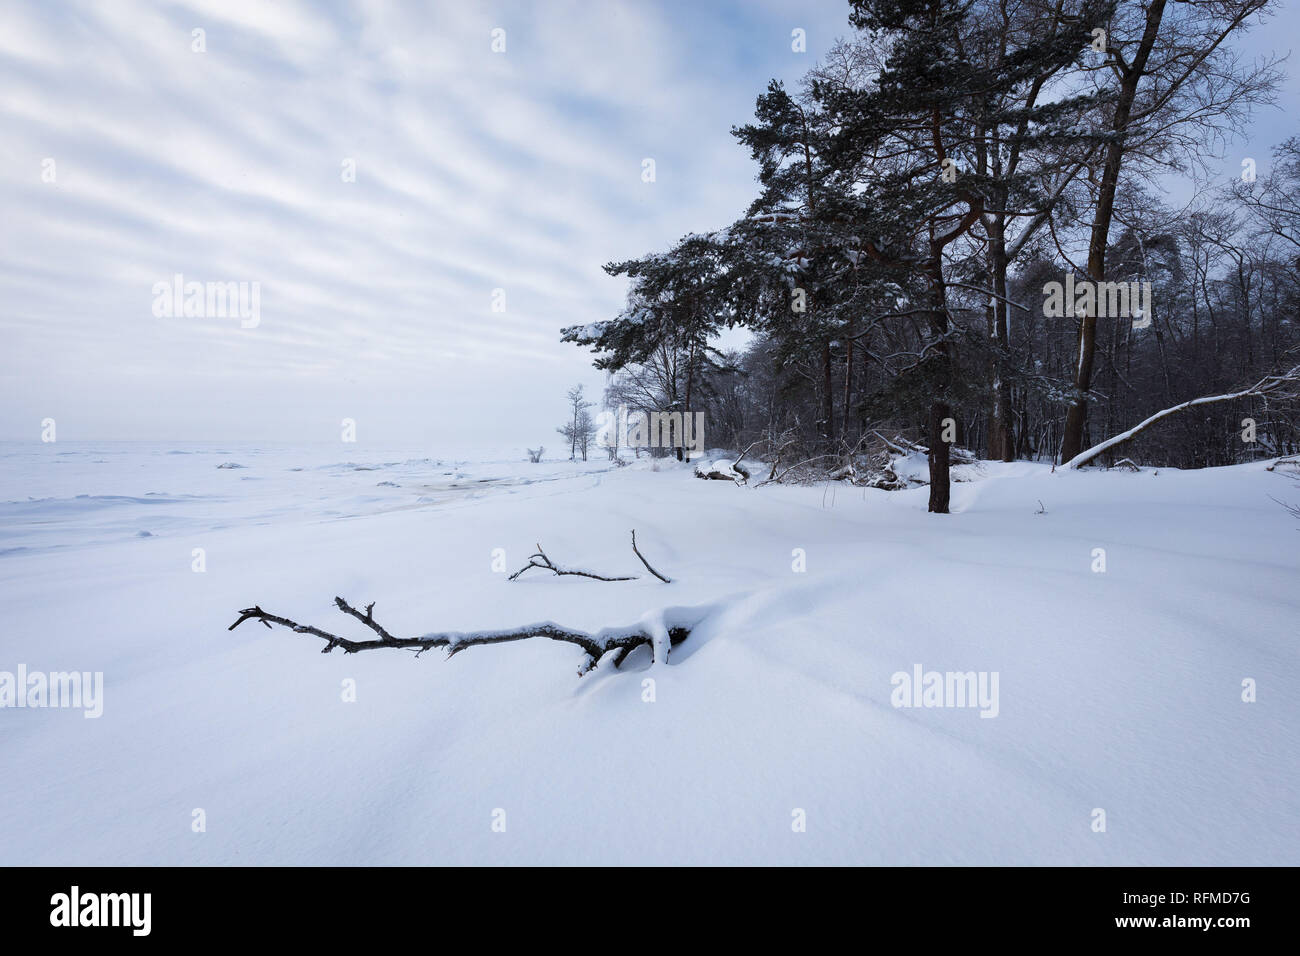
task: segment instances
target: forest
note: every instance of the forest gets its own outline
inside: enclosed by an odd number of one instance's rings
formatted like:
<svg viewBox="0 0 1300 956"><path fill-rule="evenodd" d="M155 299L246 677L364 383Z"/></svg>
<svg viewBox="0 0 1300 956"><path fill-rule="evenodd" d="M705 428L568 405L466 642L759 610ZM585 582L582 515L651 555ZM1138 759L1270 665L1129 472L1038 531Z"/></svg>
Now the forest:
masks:
<svg viewBox="0 0 1300 956"><path fill-rule="evenodd" d="M1269 145L1244 141L1251 112L1272 107L1285 65L1279 57L1249 58L1239 50L1243 33L1266 25L1275 0L853 0L848 11L852 31L792 90L774 80L758 97L753 120L731 131L758 166L757 198L726 228L686 235L669 248L605 266L629 285L625 307L610 319L564 329L562 339L591 350L607 375L606 408L705 413L710 446L741 450L806 477L851 476L882 442L927 450L931 512L948 513L953 456L1098 465L1216 466L1294 454L1300 445L1300 341L1295 320L1300 287L1300 136ZM743 349L720 348L717 337L730 328L750 333Z"/></svg>

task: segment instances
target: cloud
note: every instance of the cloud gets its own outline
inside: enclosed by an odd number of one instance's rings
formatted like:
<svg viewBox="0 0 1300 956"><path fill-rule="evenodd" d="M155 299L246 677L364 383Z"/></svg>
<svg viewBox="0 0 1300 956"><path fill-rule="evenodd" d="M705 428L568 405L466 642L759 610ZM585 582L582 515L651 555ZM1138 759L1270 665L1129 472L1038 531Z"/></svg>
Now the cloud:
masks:
<svg viewBox="0 0 1300 956"><path fill-rule="evenodd" d="M795 81L846 24L843 0L801 6L797 24L779 4L514 3L502 4L356 2L322 5L269 0L45 4L32 0L0 9L0 199L6 211L0 285L6 348L0 351L0 436L33 439L44 416L58 417L60 438L283 439L336 436L339 414L357 418L363 435L399 442L421 436L511 444L539 440L563 414L563 389L578 380L598 392L602 381L586 354L557 340L560 327L611 316L621 304L623 286L600 271L602 263L658 248L689 231L719 227L740 213L753 194L753 167L727 131L749 115L769 76ZM191 280L260 282L262 320L254 330L227 320L154 317L152 286L179 273ZM809 30L809 53L797 56L788 48L793 25ZM641 182L641 161L656 159L657 183ZM506 30L506 53L491 52L491 30ZM490 310L495 288L506 293L505 313ZM46 159L54 161L54 182L41 180ZM202 29L206 52L193 51L195 29ZM347 161L355 163L356 182L343 181Z"/></svg>

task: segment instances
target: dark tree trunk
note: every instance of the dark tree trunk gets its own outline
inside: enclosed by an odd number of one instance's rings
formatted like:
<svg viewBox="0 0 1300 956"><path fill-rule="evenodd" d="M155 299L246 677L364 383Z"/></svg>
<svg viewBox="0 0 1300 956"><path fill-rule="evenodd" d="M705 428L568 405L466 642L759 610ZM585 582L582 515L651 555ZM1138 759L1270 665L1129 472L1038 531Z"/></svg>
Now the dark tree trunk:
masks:
<svg viewBox="0 0 1300 956"><path fill-rule="evenodd" d="M1122 136L1127 132L1136 92L1158 34L1166 0L1153 0L1147 11L1145 30L1131 63L1122 75L1110 130L1118 137L1107 144L1098 196L1097 208L1090 236L1088 263L1089 278L1096 283L1105 280L1105 256L1124 150ZM1095 314L1082 317L1078 337L1078 347L1074 360L1075 398L1067 413L1060 462L1066 462L1082 451L1087 410L1087 393L1091 385L1096 341L1096 318Z"/></svg>
<svg viewBox="0 0 1300 956"><path fill-rule="evenodd" d="M823 392L824 398L823 409L824 423L823 432L828 452L832 450L834 439L834 402L832 368L832 354L830 341L828 338L823 344Z"/></svg>
<svg viewBox="0 0 1300 956"><path fill-rule="evenodd" d="M928 512L940 514L949 514L950 484L950 447L944 440L944 420L953 417L949 399L954 371L954 358L951 343L939 342L935 354L932 379L935 397L931 405L928 427L928 457L930 488ZM929 325L931 334L936 338L944 336L948 329L948 316L946 308L946 287L942 271L942 246L935 246L934 256L927 269L929 281Z"/></svg>
<svg viewBox="0 0 1300 956"><path fill-rule="evenodd" d="M932 513L948 514L950 499L950 445L942 439L944 428L944 420L952 417L951 407L945 401L936 401L931 405L929 423L929 451L928 456L930 487L928 511Z"/></svg>
<svg viewBox="0 0 1300 956"><path fill-rule="evenodd" d="M854 350L854 339L855 323L851 317L847 328L842 414L841 434L847 442L849 435L849 427L852 393Z"/></svg>
<svg viewBox="0 0 1300 956"><path fill-rule="evenodd" d="M989 426L989 449L991 458L999 458L1005 462L1014 461L1015 456L1013 419L1009 384L1006 379L1005 359L1000 355L995 359L993 412ZM1009 305L1007 301L1007 259L1004 229L1004 214L999 211L994 218L994 229L990 239L990 260L992 267L994 334L998 347L1004 351L1009 349ZM1006 203L1003 198L1000 202L1004 208Z"/></svg>

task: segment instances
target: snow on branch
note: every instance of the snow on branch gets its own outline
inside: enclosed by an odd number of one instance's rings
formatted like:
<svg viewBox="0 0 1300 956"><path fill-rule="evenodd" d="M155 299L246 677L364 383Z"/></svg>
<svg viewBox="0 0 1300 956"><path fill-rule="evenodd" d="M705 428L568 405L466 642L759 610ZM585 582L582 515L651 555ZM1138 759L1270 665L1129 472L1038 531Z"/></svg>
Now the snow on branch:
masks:
<svg viewBox="0 0 1300 956"><path fill-rule="evenodd" d="M912 454L928 455L929 450L927 446L911 441L896 434L891 441L878 431L873 430L873 434L883 442L887 450L895 454L907 455ZM976 454L952 444L950 448L950 459L953 464L975 464L978 460Z"/></svg>
<svg viewBox="0 0 1300 956"><path fill-rule="evenodd" d="M377 648L398 648L416 651L417 656L430 648L445 648L449 658L472 646L507 643L539 637L576 645L585 652L586 657L577 674L582 676L592 670L607 653L618 651L614 666L619 667L630 652L640 646L649 646L656 662L665 660L670 648L684 641L712 607L665 609L645 616L638 622L628 626L607 628L591 633L550 622L534 623L506 629L465 632L438 632L410 638L394 637L372 618L373 603L362 613L338 596L334 601L340 611L361 621L379 636L372 639L354 640L265 611L258 606L244 609L228 630L233 630L247 620L259 621L268 628L278 625L298 633L318 637L326 642L321 652L328 653L337 647L350 654Z"/></svg>
<svg viewBox="0 0 1300 956"><path fill-rule="evenodd" d="M1196 406L1233 400L1248 397L1268 396L1275 397L1300 395L1300 364L1286 372L1268 376L1246 389L1220 395L1197 398L1157 412L1132 428L1079 453L1062 466L1075 471L1109 449L1128 441L1153 424L1180 411Z"/></svg>

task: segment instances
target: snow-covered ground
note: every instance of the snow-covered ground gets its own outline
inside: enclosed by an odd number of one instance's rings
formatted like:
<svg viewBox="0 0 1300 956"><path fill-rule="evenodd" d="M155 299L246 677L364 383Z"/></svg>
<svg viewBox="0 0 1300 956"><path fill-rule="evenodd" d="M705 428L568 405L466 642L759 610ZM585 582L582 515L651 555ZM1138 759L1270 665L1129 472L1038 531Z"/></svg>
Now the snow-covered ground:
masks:
<svg viewBox="0 0 1300 956"><path fill-rule="evenodd" d="M1050 473L1044 465L981 463L977 480L953 485L953 516L926 515L926 488L894 493L841 486L749 488L692 478L690 465L526 463L522 449L468 463L433 450L60 442L0 447L0 671L103 671L103 716L90 720L74 709L0 709L0 864L699 863L1290 864L1300 861L1300 652L1300 525L1269 497L1300 502L1299 483L1256 465L1196 472ZM701 607L702 624L660 665L639 649L618 672L608 662L579 680L580 649L544 640L470 649L451 660L399 651L321 655L319 639L252 623L226 630L249 605L361 639L374 636L332 606L335 594L363 606L396 635L552 621L587 630L629 623L663 607ZM897 708L894 675L921 670L997 675L996 717L971 707ZM618 584L532 572L508 582L539 541L556 563L640 578ZM672 583L651 578L628 546L632 527L644 554ZM1245 679L1256 681L1257 701L1242 701Z"/></svg>

